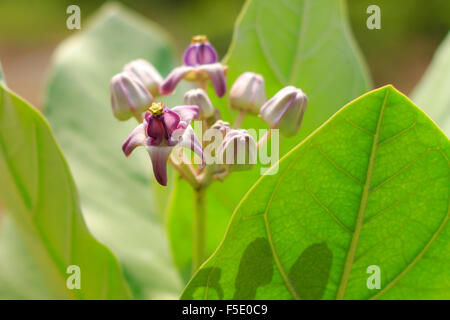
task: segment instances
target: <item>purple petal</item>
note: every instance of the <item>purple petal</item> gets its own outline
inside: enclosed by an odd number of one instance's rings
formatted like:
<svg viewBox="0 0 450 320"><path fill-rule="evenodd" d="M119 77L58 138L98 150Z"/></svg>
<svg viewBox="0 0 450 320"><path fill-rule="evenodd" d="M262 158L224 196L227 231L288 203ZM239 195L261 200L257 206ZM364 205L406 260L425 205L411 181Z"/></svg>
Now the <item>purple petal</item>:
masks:
<svg viewBox="0 0 450 320"><path fill-rule="evenodd" d="M185 50L183 58L184 65L189 66L194 66L198 64L197 55L197 49L196 45L192 44L191 45L190 44L186 50Z"/></svg>
<svg viewBox="0 0 450 320"><path fill-rule="evenodd" d="M140 146L145 145L146 138L145 133L144 126L145 125L141 124L135 128L131 133L130 135L122 145L122 149L125 155L128 157L136 147Z"/></svg>
<svg viewBox="0 0 450 320"><path fill-rule="evenodd" d="M147 136L159 141L163 140L161 139L166 136L166 131L163 124L161 120L153 116L148 118L147 129L146 127Z"/></svg>
<svg viewBox="0 0 450 320"><path fill-rule="evenodd" d="M173 147L169 146L147 146L147 150L150 156L152 163L153 171L156 179L161 185L166 186L167 184L167 162L171 151L172 151Z"/></svg>
<svg viewBox="0 0 450 320"><path fill-rule="evenodd" d="M216 63L218 62L218 58L217 53L213 46L208 42L207 43L201 44L198 51L198 61L202 64L211 64Z"/></svg>
<svg viewBox="0 0 450 320"><path fill-rule="evenodd" d="M225 95L227 89L226 85L225 74L222 64L218 63L214 63L214 64L203 65L198 68L199 69L205 71L208 75L211 80L213 86L218 97L221 97Z"/></svg>
<svg viewBox="0 0 450 320"><path fill-rule="evenodd" d="M172 93L179 82L190 72L194 70L195 69L189 66L181 66L176 68L175 68L167 77L163 82L161 85L160 90L161 94L166 95L168 95Z"/></svg>
<svg viewBox="0 0 450 320"><path fill-rule="evenodd" d="M205 64L209 64L216 63L218 59L217 53L213 46L208 42L204 43L196 43L189 45L184 54L183 61L186 66L196 66Z"/></svg>
<svg viewBox="0 0 450 320"><path fill-rule="evenodd" d="M165 124L165 128L167 129L167 136L169 137L171 136L173 131L177 129L180 121L180 116L175 112L167 108L166 107L165 111L161 117L161 121Z"/></svg>
<svg viewBox="0 0 450 320"><path fill-rule="evenodd" d="M193 119L198 119L199 115L199 107L194 105L185 105L183 106L178 106L171 109L172 111L177 113L180 117L181 119L180 126L184 127L188 126Z"/></svg>

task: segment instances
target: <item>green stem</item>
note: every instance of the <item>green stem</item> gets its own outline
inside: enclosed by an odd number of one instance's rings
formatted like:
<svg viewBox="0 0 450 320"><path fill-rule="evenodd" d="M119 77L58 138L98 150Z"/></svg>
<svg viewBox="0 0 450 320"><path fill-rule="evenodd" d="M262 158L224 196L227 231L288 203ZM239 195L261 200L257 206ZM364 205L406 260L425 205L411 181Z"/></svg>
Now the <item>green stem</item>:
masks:
<svg viewBox="0 0 450 320"><path fill-rule="evenodd" d="M195 196L194 214L193 225L193 272L197 271L200 266L204 261L206 253L206 198L205 189L201 189L197 190L194 190Z"/></svg>
<svg viewBox="0 0 450 320"><path fill-rule="evenodd" d="M244 111L240 111L236 117L232 127L235 129L241 127L242 124L245 118L246 114L246 112Z"/></svg>

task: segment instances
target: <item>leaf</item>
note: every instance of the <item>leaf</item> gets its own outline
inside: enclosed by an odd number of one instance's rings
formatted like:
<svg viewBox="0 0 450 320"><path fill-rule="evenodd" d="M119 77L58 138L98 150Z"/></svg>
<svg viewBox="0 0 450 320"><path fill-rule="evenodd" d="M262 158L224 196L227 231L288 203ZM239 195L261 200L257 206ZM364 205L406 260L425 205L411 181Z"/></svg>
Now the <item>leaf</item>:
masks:
<svg viewBox="0 0 450 320"><path fill-rule="evenodd" d="M229 67L227 74L228 90L242 72L250 71L262 74L265 78L267 95L271 97L284 86L293 85L302 88L308 96L309 103L300 133L296 136L288 139L280 139L280 156L286 153L326 120L342 106L368 90L370 83L365 66L353 39L347 21L344 1L285 0L281 1L263 0L248 0L245 5L237 21L232 43L224 61ZM210 253L216 248L226 228L227 222L233 210L242 197L260 176L260 166L250 171L231 175L223 184L215 183L208 192L207 198L210 224L208 246ZM191 190L177 190L178 198L174 197L169 227L172 246L176 264L180 269L189 274L191 262L191 213L184 197ZM227 98L213 101L220 108L224 119L232 122L237 113L226 106ZM257 116L247 116L243 127L256 129L268 127ZM178 221L184 221L183 230L177 225Z"/></svg>
<svg viewBox="0 0 450 320"><path fill-rule="evenodd" d="M36 110L6 88L4 84L0 84L0 182L0 199L12 215L23 238L45 276L46 282L55 298L112 299L130 298L129 289L122 275L122 271L116 259L109 250L92 237L83 221L78 202L78 196L67 164L59 148L47 123ZM66 280L70 276L65 272L70 265L78 265L81 271L81 290L67 290Z"/></svg>
<svg viewBox="0 0 450 320"><path fill-rule="evenodd" d="M156 187L153 176L150 181L151 164L145 149L138 150L128 159L122 154L121 145L136 125L136 121L119 122L113 117L110 106L109 83L112 76L121 71L123 66L133 59L142 58L148 60L163 73L170 69L172 62L172 49L165 32L155 25L117 5L106 5L84 30L65 41L57 50L48 88L45 112L67 157L79 188L83 209L89 229L118 256L135 297L142 299L159 299L177 297L181 289L179 278L172 264L164 227L162 225L164 205L167 201L166 190Z"/></svg>
<svg viewBox="0 0 450 320"><path fill-rule="evenodd" d="M8 262L0 264L0 299L4 300L21 299L19 300L32 299L53 299L55 296L52 291L46 284L46 277L44 272L40 269L36 259L33 258L33 253L27 245L17 228L14 225L12 219L8 216L6 212L0 212L0 260Z"/></svg>
<svg viewBox="0 0 450 320"><path fill-rule="evenodd" d="M450 91L444 88L450 88L450 34L449 32L436 52L430 66L420 82L414 90L412 94L412 98L442 129L448 136L450 133Z"/></svg>
<svg viewBox="0 0 450 320"><path fill-rule="evenodd" d="M368 93L348 104L280 161L278 174L261 178L244 197L234 213L223 242L211 258L205 263L186 288L182 298L209 299L336 299L450 299L449 253L450 249L449 203L450 199L449 167L450 144L448 139L422 111L390 85ZM366 283L371 274L367 272L369 266L380 267L381 289L368 289Z"/></svg>

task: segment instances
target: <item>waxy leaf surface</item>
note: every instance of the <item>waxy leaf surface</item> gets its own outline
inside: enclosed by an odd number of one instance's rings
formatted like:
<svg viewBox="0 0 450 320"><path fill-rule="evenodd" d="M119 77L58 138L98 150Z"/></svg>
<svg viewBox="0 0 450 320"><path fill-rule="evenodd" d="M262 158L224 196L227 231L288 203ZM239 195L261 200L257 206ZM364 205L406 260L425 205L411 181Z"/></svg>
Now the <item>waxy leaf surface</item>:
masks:
<svg viewBox="0 0 450 320"><path fill-rule="evenodd" d="M0 85L0 182L0 198L15 222L15 228L11 228L11 221L2 221L0 252L2 263L0 270L0 295L5 298L44 298L48 295L54 298L63 299L77 298L82 299L123 299L130 298L131 294L117 260L109 250L95 239L88 230L81 213L76 189L66 161L61 152L47 123L38 111L9 90L3 81ZM69 290L66 284L67 279L73 272L67 273L68 267L72 265L78 266L81 271L81 289ZM40 297L33 289L36 285L35 280L39 281L41 289L45 284L45 289ZM34 274L40 274L39 279ZM32 279L29 284L25 282Z"/></svg>
<svg viewBox="0 0 450 320"><path fill-rule="evenodd" d="M182 298L209 299L450 299L450 279L449 271L450 238L449 212L450 193L450 141L429 118L407 98L390 85L373 91L351 102L281 160L278 175L262 177L245 196L234 213L225 237L219 248L197 273L186 288ZM381 289L369 289L368 283L376 268L381 282Z"/></svg>

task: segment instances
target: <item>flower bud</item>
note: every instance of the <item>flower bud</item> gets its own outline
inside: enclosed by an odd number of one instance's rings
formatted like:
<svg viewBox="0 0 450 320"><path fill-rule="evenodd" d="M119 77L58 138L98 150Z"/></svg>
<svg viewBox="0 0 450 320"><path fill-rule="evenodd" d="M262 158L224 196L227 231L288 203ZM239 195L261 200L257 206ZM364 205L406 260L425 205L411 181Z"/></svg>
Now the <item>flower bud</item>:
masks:
<svg viewBox="0 0 450 320"><path fill-rule="evenodd" d="M163 81L162 77L153 65L142 59L138 59L140 60L135 60L129 63L124 67L124 71L128 72L133 75L142 82L149 92L155 97L159 96L160 92L160 86Z"/></svg>
<svg viewBox="0 0 450 320"><path fill-rule="evenodd" d="M231 130L229 122L224 121L222 120L218 120L209 128L211 129L219 131L222 135L223 137Z"/></svg>
<svg viewBox="0 0 450 320"><path fill-rule="evenodd" d="M147 110L147 107L153 102L153 97L140 81L136 79L131 75L125 72L123 72L116 75L112 78L110 83L111 103L114 116L120 121L126 120L133 116L140 118L142 113Z"/></svg>
<svg viewBox="0 0 450 320"><path fill-rule="evenodd" d="M266 100L265 85L264 78L260 75L255 73L249 72L245 72L235 81L230 91L230 104L233 109L235 109L256 114L258 113L260 108Z"/></svg>
<svg viewBox="0 0 450 320"><path fill-rule="evenodd" d="M232 170L238 171L251 169L256 162L257 144L253 137L245 129L235 130L233 129L228 132L218 150L219 159Z"/></svg>
<svg viewBox="0 0 450 320"><path fill-rule="evenodd" d="M192 38L192 43L188 47L185 52L183 57L184 65L189 66L196 66L206 64L212 64L218 62L218 56L216 51L213 46L209 43L208 38L204 35L199 35Z"/></svg>
<svg viewBox="0 0 450 320"><path fill-rule="evenodd" d="M288 136L292 136L298 133L307 105L307 97L302 90L291 86L289 86L282 89L277 93L262 106L260 110L260 117L272 128L278 128L283 135Z"/></svg>
<svg viewBox="0 0 450 320"><path fill-rule="evenodd" d="M199 107L200 113L200 118L204 118L202 119L208 118L212 116L214 112L214 109L210 100L207 94L204 90L199 88L200 89L192 89L187 92L184 96L184 103L187 105L195 105Z"/></svg>

